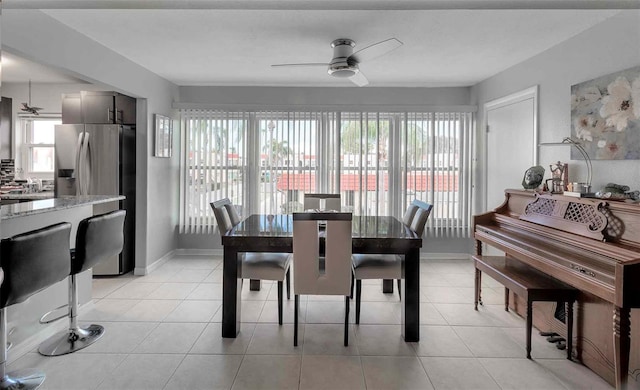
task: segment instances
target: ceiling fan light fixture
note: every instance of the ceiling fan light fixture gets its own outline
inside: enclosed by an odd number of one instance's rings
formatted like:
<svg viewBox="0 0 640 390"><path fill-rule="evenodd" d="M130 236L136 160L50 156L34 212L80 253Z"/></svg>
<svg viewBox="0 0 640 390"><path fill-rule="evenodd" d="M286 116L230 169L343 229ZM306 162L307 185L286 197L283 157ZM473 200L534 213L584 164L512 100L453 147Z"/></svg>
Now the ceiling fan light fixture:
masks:
<svg viewBox="0 0 640 390"><path fill-rule="evenodd" d="M346 78L353 76L359 72L359 68L357 66L351 66L345 63L343 67L341 64L333 64L329 66L328 70L328 74L335 77Z"/></svg>

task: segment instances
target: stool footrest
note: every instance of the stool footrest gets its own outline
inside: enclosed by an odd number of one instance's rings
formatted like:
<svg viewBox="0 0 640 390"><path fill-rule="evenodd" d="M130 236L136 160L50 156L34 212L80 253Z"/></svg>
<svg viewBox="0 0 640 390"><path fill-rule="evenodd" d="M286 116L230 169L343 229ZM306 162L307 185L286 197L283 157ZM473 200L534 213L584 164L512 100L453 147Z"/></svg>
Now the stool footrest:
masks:
<svg viewBox="0 0 640 390"><path fill-rule="evenodd" d="M65 308L69 307L69 305L68 304L64 304L54 309L49 311L42 316L39 321L40 324L48 324L59 320L65 318L69 316L69 311L66 313L59 316L51 319L45 320L45 316L46 317L59 310Z"/></svg>

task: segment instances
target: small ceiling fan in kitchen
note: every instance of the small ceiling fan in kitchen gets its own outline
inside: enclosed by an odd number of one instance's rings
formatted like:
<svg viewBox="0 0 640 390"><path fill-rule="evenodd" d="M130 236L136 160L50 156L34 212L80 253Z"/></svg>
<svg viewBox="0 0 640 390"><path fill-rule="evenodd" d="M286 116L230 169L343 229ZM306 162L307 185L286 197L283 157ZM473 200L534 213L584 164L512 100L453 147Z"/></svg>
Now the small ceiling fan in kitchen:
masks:
<svg viewBox="0 0 640 390"><path fill-rule="evenodd" d="M35 115L39 115L38 111L42 110L44 108L36 107L31 105L31 80L29 80L29 96L28 103L23 102L22 105L21 111L27 112L32 114Z"/></svg>
<svg viewBox="0 0 640 390"><path fill-rule="evenodd" d="M341 38L333 41L331 45L334 51L333 57L329 63L298 63L278 64L270 65L273 67L327 67L328 74L334 77L347 78L352 82L358 86L364 86L369 83L367 79L362 73L359 68L359 64L364 62L373 60L388 53L404 44L396 38L390 38L370 45L354 53L355 41L347 38Z"/></svg>

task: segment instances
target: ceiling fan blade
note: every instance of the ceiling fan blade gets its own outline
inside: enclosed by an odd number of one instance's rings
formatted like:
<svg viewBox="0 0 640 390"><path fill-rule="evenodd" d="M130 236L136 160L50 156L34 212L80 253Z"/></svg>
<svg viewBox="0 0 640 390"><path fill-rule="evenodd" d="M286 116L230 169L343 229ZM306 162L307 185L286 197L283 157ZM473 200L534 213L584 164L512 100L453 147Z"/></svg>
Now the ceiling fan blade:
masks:
<svg viewBox="0 0 640 390"><path fill-rule="evenodd" d="M323 66L325 67L329 65L328 63L299 63L295 64L274 64L270 66L273 67L302 67L319 66Z"/></svg>
<svg viewBox="0 0 640 390"><path fill-rule="evenodd" d="M372 60L381 56L403 45L402 42L395 38L391 38L386 40L373 44L358 51L352 54L349 58L349 60L354 60L359 63Z"/></svg>
<svg viewBox="0 0 640 390"><path fill-rule="evenodd" d="M350 81L360 87L368 85L369 82L362 72L359 72L354 75L350 77L349 78Z"/></svg>

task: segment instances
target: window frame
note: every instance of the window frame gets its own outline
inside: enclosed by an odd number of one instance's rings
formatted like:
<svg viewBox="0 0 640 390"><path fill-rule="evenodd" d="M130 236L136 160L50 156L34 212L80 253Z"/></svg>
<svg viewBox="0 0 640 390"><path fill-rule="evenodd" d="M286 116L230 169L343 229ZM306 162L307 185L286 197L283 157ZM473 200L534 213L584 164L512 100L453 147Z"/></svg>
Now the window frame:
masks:
<svg viewBox="0 0 640 390"><path fill-rule="evenodd" d="M54 134L54 143L37 143L33 142L33 134L34 128L33 123L37 121L59 121L59 123L55 123L53 126L62 124L61 115L55 115L37 116L30 115L26 116L19 116L23 139L22 148L23 152L22 155L24 174L49 174L53 175L55 171L55 126L53 130ZM52 149L54 157L53 165L49 171L34 170L33 162L33 153L35 148L48 148Z"/></svg>
<svg viewBox="0 0 640 390"><path fill-rule="evenodd" d="M209 120L218 116L240 115L247 120L243 148L246 173L242 178L244 190L241 196L245 213L280 213L278 205L291 203L289 197L267 210L260 203L264 203L263 194L255 189L261 182L262 173L272 170L286 172L297 172L300 168L315 172L315 192L342 193L345 198L343 205L360 204L353 211L358 215L391 215L401 217L405 209L414 198L431 203L440 209L432 214L427 227L437 236L469 236L471 227L472 191L474 110L462 108L439 111L362 111L350 109L343 111L273 111L182 110L182 124L186 126L191 117ZM313 126L302 124L308 128L314 127L315 158L309 160L310 165L298 166L297 161L284 161L276 164L264 158L263 132L264 123L269 121L298 122L315 122ZM365 156L352 153L343 154L343 127L350 121L357 121L371 132L370 124L374 126L374 152L369 151ZM426 143L420 148L423 162L417 164L408 155L409 127L418 120L429 123L428 132L422 136ZM361 184L370 182L368 175L374 175L377 181L382 180L373 191L355 192L349 202L346 188L341 188L340 174L353 170ZM205 224L180 223L180 230L194 232L208 230L213 223L208 209L199 211ZM427 160L427 149L434 150L440 142L446 142L444 151L450 162L439 162L445 155L440 156L431 152ZM426 186L424 190L416 191L416 171L424 172L421 186ZM374 157L380 153L380 148L387 148L386 162L382 163ZM303 189L291 187L287 191L295 198L299 198L301 192L305 192L303 184ZM441 187L439 179L434 181L439 172L444 173L447 187ZM181 181L181 193L188 199L188 183ZM297 137L289 135L291 145L297 145ZM181 213L180 220L186 222L192 217ZM408 175L414 173L414 183L410 185ZM389 127L384 136L378 133L384 127ZM185 157L190 153L185 142ZM439 129L446 125L446 134ZM282 139L283 133L279 135L273 139ZM191 131L186 127L183 135ZM379 143L381 139L385 140L384 146Z"/></svg>

